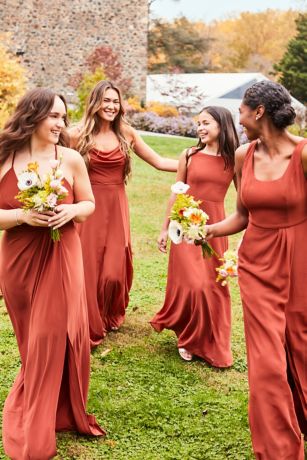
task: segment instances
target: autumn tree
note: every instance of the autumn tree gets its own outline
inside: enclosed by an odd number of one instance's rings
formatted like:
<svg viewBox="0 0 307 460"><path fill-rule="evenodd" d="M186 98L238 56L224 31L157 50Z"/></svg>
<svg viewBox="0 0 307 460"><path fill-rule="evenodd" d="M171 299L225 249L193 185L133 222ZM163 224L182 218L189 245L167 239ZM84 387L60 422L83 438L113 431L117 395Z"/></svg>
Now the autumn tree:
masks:
<svg viewBox="0 0 307 460"><path fill-rule="evenodd" d="M301 15L296 19L297 32L296 36L289 42L288 47L283 57L279 63L275 68L280 74L279 80L291 93L295 97L305 104L307 104L307 13Z"/></svg>
<svg viewBox="0 0 307 460"><path fill-rule="evenodd" d="M27 79L25 70L22 66L17 58L10 52L6 37L0 37L0 127L2 127L7 119L13 111L18 101L25 91Z"/></svg>
<svg viewBox="0 0 307 460"><path fill-rule="evenodd" d="M206 54L209 48L210 40L205 34L206 25L203 23L189 21L186 17L176 18L173 22L167 22L161 19L155 19L149 31L148 42L148 53L149 57L148 64L148 69L150 73L186 72L186 73L201 72L208 70L206 58Z"/></svg>
<svg viewBox="0 0 307 460"><path fill-rule="evenodd" d="M225 72L235 72L240 71L261 72L269 76L273 69L273 65L281 59L286 49L289 40L294 36L296 31L295 20L298 16L298 12L293 10L283 11L268 9L259 13L243 12L239 16L216 22L212 24L210 33L214 44L209 51L210 63L211 67L216 71Z"/></svg>

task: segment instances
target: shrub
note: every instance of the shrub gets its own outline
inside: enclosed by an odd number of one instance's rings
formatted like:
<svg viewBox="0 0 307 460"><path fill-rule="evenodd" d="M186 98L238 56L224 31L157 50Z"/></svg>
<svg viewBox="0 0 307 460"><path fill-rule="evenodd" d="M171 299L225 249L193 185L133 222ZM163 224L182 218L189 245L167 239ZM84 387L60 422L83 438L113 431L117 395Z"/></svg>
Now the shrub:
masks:
<svg viewBox="0 0 307 460"><path fill-rule="evenodd" d="M196 137L197 128L196 124L192 118L184 116L172 117L161 117L151 112L145 112L141 113L134 113L127 116L129 121L135 129L166 134L176 135L190 137Z"/></svg>
<svg viewBox="0 0 307 460"><path fill-rule="evenodd" d="M1 103L0 110L0 126L2 128L8 118L12 113L18 101L25 91L27 78L26 77L26 71L22 66L17 58L9 52L8 47L4 43L0 43L0 99Z"/></svg>
<svg viewBox="0 0 307 460"><path fill-rule="evenodd" d="M147 110L156 114L159 116L164 117L177 117L179 114L177 109L173 106L165 104L155 101L151 102L149 102L147 106Z"/></svg>

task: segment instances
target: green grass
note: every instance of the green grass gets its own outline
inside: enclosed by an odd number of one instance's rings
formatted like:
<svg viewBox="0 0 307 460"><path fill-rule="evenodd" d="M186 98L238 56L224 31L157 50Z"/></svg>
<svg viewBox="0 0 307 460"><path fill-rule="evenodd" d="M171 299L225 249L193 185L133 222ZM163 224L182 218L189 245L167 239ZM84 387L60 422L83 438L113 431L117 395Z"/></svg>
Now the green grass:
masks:
<svg viewBox="0 0 307 460"><path fill-rule="evenodd" d="M175 174L156 171L136 157L133 163L133 176L128 188L131 215L135 276L126 322L119 332L110 334L103 344L92 355L92 374L88 410L95 414L108 433L105 439L86 438L70 433L58 435L58 460L74 459L93 460L99 459L112 460L246 460L253 459L247 420L247 376L241 307L237 284L232 282L233 316L232 344L235 362L230 370L218 370L210 367L200 360L186 364L178 357L175 335L169 330L157 335L147 322L162 305L166 280L167 257L157 251L156 241L164 216L171 185L175 179ZM19 366L19 359L14 337L5 308L0 307L0 401L2 406ZM147 136L144 140L164 156L177 157L184 148L193 144L192 139L173 139ZM234 209L235 193L232 187L227 198L227 212ZM6 458L0 441L0 459ZM231 239L232 248L236 244L238 236Z"/></svg>

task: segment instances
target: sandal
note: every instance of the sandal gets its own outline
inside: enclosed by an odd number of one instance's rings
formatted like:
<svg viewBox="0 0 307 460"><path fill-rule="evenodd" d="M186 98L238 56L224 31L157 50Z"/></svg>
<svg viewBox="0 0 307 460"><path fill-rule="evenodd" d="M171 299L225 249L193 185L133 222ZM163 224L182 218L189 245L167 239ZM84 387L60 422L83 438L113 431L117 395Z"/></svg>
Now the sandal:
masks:
<svg viewBox="0 0 307 460"><path fill-rule="evenodd" d="M178 348L178 351L181 358L185 361L192 361L193 357L193 355L184 348Z"/></svg>

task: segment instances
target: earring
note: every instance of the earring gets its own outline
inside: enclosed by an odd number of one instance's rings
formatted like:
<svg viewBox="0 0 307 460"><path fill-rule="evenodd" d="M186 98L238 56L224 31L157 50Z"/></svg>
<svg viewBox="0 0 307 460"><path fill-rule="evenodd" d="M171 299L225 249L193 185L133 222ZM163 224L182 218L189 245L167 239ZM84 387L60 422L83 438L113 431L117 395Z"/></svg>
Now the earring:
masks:
<svg viewBox="0 0 307 460"><path fill-rule="evenodd" d="M255 119L257 120L261 117L259 115L256 115Z"/></svg>

